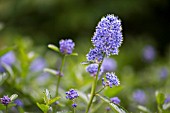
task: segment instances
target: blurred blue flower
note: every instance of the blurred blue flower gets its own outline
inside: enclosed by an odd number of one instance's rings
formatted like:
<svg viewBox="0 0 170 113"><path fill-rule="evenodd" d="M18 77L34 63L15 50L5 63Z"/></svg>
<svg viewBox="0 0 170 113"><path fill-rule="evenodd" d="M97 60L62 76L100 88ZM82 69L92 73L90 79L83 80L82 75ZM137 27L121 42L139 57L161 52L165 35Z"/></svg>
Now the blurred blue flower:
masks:
<svg viewBox="0 0 170 113"><path fill-rule="evenodd" d="M78 104L74 103L72 105L73 108L77 107L77 105Z"/></svg>
<svg viewBox="0 0 170 113"><path fill-rule="evenodd" d="M168 95L165 100L164 103L166 104L170 102L170 95Z"/></svg>
<svg viewBox="0 0 170 113"><path fill-rule="evenodd" d="M75 89L71 89L67 92L66 93L66 98L72 100L78 97L79 96L77 92L78 91L73 90Z"/></svg>
<svg viewBox="0 0 170 113"><path fill-rule="evenodd" d="M2 65L3 63L10 66L13 64L15 64L13 63L17 60L16 59L15 55L13 51L11 51L5 54L1 57L0 58L0 72L5 72L5 70Z"/></svg>
<svg viewBox="0 0 170 113"><path fill-rule="evenodd" d="M34 72L42 71L46 66L46 62L45 59L44 59L40 57L38 58L37 58L32 62L30 66L30 70Z"/></svg>
<svg viewBox="0 0 170 113"><path fill-rule="evenodd" d="M117 86L120 85L120 82L116 75L112 72L113 73L108 73L110 72L106 73L106 77L107 81L105 82L104 83L104 78L102 78L102 82L103 86L110 86L111 89L113 85Z"/></svg>
<svg viewBox="0 0 170 113"><path fill-rule="evenodd" d="M160 71L160 78L162 79L166 79L168 75L168 69L165 67L163 67Z"/></svg>
<svg viewBox="0 0 170 113"><path fill-rule="evenodd" d="M143 56L144 60L148 62L152 62L154 60L156 56L156 52L154 47L150 45L148 45L144 47L143 52Z"/></svg>
<svg viewBox="0 0 170 113"><path fill-rule="evenodd" d="M92 42L95 47L99 49L107 55L105 56L115 55L115 54L117 55L119 51L118 50L119 47L121 46L123 38L122 35L122 30L121 21L117 18L119 17L117 17L112 14L113 15L107 15L107 16L102 18L100 22L98 24L96 28L96 30L93 37L92 38Z"/></svg>
<svg viewBox="0 0 170 113"><path fill-rule="evenodd" d="M108 112L112 109L110 107L106 107L106 112Z"/></svg>
<svg viewBox="0 0 170 113"><path fill-rule="evenodd" d="M71 54L74 48L75 44L71 39L67 39L63 40L64 39L60 40L59 44L60 46L60 52L63 54Z"/></svg>
<svg viewBox="0 0 170 113"><path fill-rule="evenodd" d="M117 66L117 64L115 60L111 58L104 58L104 60L102 64L103 71L106 72L112 72L116 70Z"/></svg>
<svg viewBox="0 0 170 113"><path fill-rule="evenodd" d="M102 51L97 48L93 48L95 49L90 49L89 53L86 55L88 61L102 62L100 61L102 61L104 56L103 55Z"/></svg>
<svg viewBox="0 0 170 113"><path fill-rule="evenodd" d="M7 106L11 101L11 99L7 96L3 96L3 98L0 98L2 104L3 104Z"/></svg>
<svg viewBox="0 0 170 113"><path fill-rule="evenodd" d="M117 97L112 97L114 98L110 98L110 102L112 103L119 104L120 103L120 99Z"/></svg>
<svg viewBox="0 0 170 113"><path fill-rule="evenodd" d="M146 95L144 91L142 90L137 90L133 93L133 97L134 101L140 104L145 104L146 102Z"/></svg>
<svg viewBox="0 0 170 113"><path fill-rule="evenodd" d="M14 103L18 106L23 107L23 103L20 99L16 99L15 101L14 99Z"/></svg>

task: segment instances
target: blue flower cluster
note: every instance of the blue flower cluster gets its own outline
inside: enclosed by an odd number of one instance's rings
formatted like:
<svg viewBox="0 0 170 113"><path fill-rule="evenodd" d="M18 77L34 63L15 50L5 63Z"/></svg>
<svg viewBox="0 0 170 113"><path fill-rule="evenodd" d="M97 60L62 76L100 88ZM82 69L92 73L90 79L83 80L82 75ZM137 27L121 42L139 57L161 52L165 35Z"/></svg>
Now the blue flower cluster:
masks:
<svg viewBox="0 0 170 113"><path fill-rule="evenodd" d="M119 104L120 103L120 99L118 97L114 97L110 99L111 104L112 103Z"/></svg>
<svg viewBox="0 0 170 113"><path fill-rule="evenodd" d="M66 98L72 100L78 97L79 96L77 92L78 91L73 90L75 89L71 89L67 92L66 93Z"/></svg>
<svg viewBox="0 0 170 113"><path fill-rule="evenodd" d="M119 51L118 50L118 49L121 45L123 40L122 31L121 22L117 17L112 14L113 15L107 15L107 16L102 18L100 22L98 24L95 31L94 35L91 40L93 44L94 48L95 49L90 49L89 53L86 56L88 61L102 62L100 61L102 61L104 57L104 53L108 58L111 55L117 55Z"/></svg>
<svg viewBox="0 0 170 113"><path fill-rule="evenodd" d="M74 99L80 96L78 95L77 91L73 90L75 89L71 89L67 92L66 93L66 98L72 100L73 100L72 108L73 107L74 108L78 106L76 105L78 104L74 103Z"/></svg>
<svg viewBox="0 0 170 113"><path fill-rule="evenodd" d="M3 96L3 98L0 98L2 104L3 104L7 106L11 101L11 99L7 96Z"/></svg>
<svg viewBox="0 0 170 113"><path fill-rule="evenodd" d="M103 52L108 56L118 54L118 48L121 46L123 38L122 36L122 32L121 21L117 18L119 17L117 17L112 14L113 15L107 15L107 16L102 18L100 22L98 24L96 28L96 30L93 37L92 38L92 42L94 46Z"/></svg>
<svg viewBox="0 0 170 113"><path fill-rule="evenodd" d="M91 65L87 66L86 71L90 73L90 75L95 76L97 74L98 68L98 64L89 64Z"/></svg>
<svg viewBox="0 0 170 113"><path fill-rule="evenodd" d="M89 53L86 55L88 61L90 61L101 62L104 56L103 57L103 52L97 48L93 48L95 49L90 49Z"/></svg>
<svg viewBox="0 0 170 113"><path fill-rule="evenodd" d="M63 54L72 54L73 49L74 49L75 44L71 39L67 39L63 40L64 39L60 40L59 44L60 46L60 52Z"/></svg>
<svg viewBox="0 0 170 113"><path fill-rule="evenodd" d="M103 86L110 86L111 89L113 85L118 86L120 83L119 79L117 77L114 73L106 73L106 77L107 81L105 82L104 83L104 78L102 78L102 82Z"/></svg>

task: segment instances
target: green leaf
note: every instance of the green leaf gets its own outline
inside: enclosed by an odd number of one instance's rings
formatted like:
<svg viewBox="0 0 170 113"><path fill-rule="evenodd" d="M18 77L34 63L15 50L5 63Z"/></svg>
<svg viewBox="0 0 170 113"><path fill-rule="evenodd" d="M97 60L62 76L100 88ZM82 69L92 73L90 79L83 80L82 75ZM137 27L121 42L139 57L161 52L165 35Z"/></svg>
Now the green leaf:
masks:
<svg viewBox="0 0 170 113"><path fill-rule="evenodd" d="M8 77L6 73L2 73L1 75L0 73L0 85L4 83L4 82Z"/></svg>
<svg viewBox="0 0 170 113"><path fill-rule="evenodd" d="M60 97L56 97L54 98L49 100L48 106L49 105L55 102L60 99Z"/></svg>
<svg viewBox="0 0 170 113"><path fill-rule="evenodd" d="M156 91L155 96L156 94L156 100L158 105L162 105L164 103L165 97L165 96L162 92Z"/></svg>
<svg viewBox="0 0 170 113"><path fill-rule="evenodd" d="M163 104L163 109L166 110L170 108L170 103L167 103Z"/></svg>
<svg viewBox="0 0 170 113"><path fill-rule="evenodd" d="M113 87L111 91L110 88L111 87L109 87L104 90L104 95L106 95L110 97L111 96L117 95L119 93L123 90L123 87L121 86L115 86L117 87ZM114 90L114 91L113 92L113 90Z"/></svg>
<svg viewBox="0 0 170 113"><path fill-rule="evenodd" d="M2 104L0 104L0 110L5 110L6 108L6 106ZM9 108L16 106L16 104L13 104L9 103L8 105L8 109Z"/></svg>
<svg viewBox="0 0 170 113"><path fill-rule="evenodd" d="M48 104L51 97L50 98L50 93L48 89L46 89L44 93L44 101L47 105Z"/></svg>
<svg viewBox="0 0 170 113"><path fill-rule="evenodd" d="M49 48L57 52L60 52L59 48L56 46L52 44L49 44L48 47Z"/></svg>
<svg viewBox="0 0 170 113"><path fill-rule="evenodd" d="M14 94L10 96L11 101L15 100L18 96L17 94Z"/></svg>
<svg viewBox="0 0 170 113"><path fill-rule="evenodd" d="M39 108L44 112L47 112L49 110L49 106L48 105L36 103Z"/></svg>
<svg viewBox="0 0 170 113"><path fill-rule="evenodd" d="M117 104L111 103L109 99L98 94L96 94L98 97L108 104L109 104L109 105L114 112L119 113L128 113L128 111L121 106Z"/></svg>
<svg viewBox="0 0 170 113"><path fill-rule="evenodd" d="M82 91L77 91L79 95L80 99L81 97L88 105L89 100L85 93L81 92Z"/></svg>
<svg viewBox="0 0 170 113"><path fill-rule="evenodd" d="M151 111L144 106L138 105L137 108L142 111L146 113L151 113Z"/></svg>
<svg viewBox="0 0 170 113"><path fill-rule="evenodd" d="M53 75L59 75L60 74L59 71L54 70L49 68L45 68L44 71L45 72L47 72Z"/></svg>
<svg viewBox="0 0 170 113"><path fill-rule="evenodd" d="M96 62L88 61L84 61L82 62L81 63L81 64L86 65L92 64Z"/></svg>
<svg viewBox="0 0 170 113"><path fill-rule="evenodd" d="M75 56L78 56L78 53L73 53L69 55Z"/></svg>
<svg viewBox="0 0 170 113"><path fill-rule="evenodd" d="M72 113L72 111L67 111L64 110L60 111L55 112L57 113Z"/></svg>
<svg viewBox="0 0 170 113"><path fill-rule="evenodd" d="M12 66L7 65L7 64L2 62L1 65L2 63L2 65L7 71L12 78L14 78L14 73L11 67Z"/></svg>

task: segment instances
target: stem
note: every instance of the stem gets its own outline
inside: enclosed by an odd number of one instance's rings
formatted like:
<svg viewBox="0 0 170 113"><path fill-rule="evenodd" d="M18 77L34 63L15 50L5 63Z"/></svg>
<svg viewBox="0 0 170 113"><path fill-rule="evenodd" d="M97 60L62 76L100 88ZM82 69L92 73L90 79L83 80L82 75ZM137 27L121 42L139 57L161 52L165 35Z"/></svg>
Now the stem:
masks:
<svg viewBox="0 0 170 113"><path fill-rule="evenodd" d="M88 106L85 113L89 113L88 112L91 106L93 99L95 96L95 92L98 80L98 78L100 70L104 57L103 58L101 62L102 63L99 63L98 69L94 82L92 86L91 93L90 102L89 100ZM105 56L105 55L104 54L104 56Z"/></svg>
<svg viewBox="0 0 170 113"><path fill-rule="evenodd" d="M8 113L8 105L6 105L6 113Z"/></svg>
<svg viewBox="0 0 170 113"><path fill-rule="evenodd" d="M65 54L62 59L62 63L60 67L60 71L59 69L60 74L59 74L57 83L56 88L56 96L58 96L58 92L59 88L60 80L62 76L60 75L62 72L63 67L65 62L65 58L66 56Z"/></svg>
<svg viewBox="0 0 170 113"><path fill-rule="evenodd" d="M160 105L158 105L158 113L162 113L162 111Z"/></svg>
<svg viewBox="0 0 170 113"><path fill-rule="evenodd" d="M106 86L103 87L98 91L94 94L96 94L100 93L105 87Z"/></svg>
<svg viewBox="0 0 170 113"><path fill-rule="evenodd" d="M76 111L74 107L73 109L73 113L76 113L74 112Z"/></svg>

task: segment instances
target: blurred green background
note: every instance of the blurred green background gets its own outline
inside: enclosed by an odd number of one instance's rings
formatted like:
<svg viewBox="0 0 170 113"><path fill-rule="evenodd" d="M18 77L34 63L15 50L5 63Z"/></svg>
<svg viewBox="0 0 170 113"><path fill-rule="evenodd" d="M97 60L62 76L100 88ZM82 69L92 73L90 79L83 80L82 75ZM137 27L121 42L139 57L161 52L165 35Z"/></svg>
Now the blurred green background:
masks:
<svg viewBox="0 0 170 113"><path fill-rule="evenodd" d="M37 44L46 44L50 42L56 42L62 38L69 38L81 40L86 39L90 39L93 35L94 30L95 32L95 27L100 19L104 16L108 14L114 14L118 16L122 21L123 30L124 38L125 42L130 39L135 40L139 36L144 40L153 39L156 43L158 48L162 55L165 51L165 47L169 44L170 40L169 36L170 28L169 16L170 4L170 0L0 0L0 25L1 29L0 34L0 38L5 38L7 37L13 39L16 35L20 35L32 38Z"/></svg>
<svg viewBox="0 0 170 113"><path fill-rule="evenodd" d="M31 104L42 99L39 96L44 88L54 89L55 85L54 76L50 76L51 78L44 82L36 82L40 74L29 72L29 67L34 58L29 56L34 55L37 57L43 57L46 61L48 67L56 69L60 62L60 56L56 55L53 51L47 49L47 45L50 43L54 44L58 46L58 41L61 39L66 39L71 38L75 43L75 51L80 55L77 57L68 57L65 69L70 71L65 71L65 75L71 75L63 77L63 81L69 80L67 84L63 83L60 85L64 90L60 93L62 93L72 87L77 89L86 93L89 92L89 88L91 87L91 79L85 71L85 66L80 65L81 62L86 60L86 55L92 46L91 41L95 28L100 19L108 14L114 14L122 20L122 24L124 40L122 45L120 48L120 52L118 56L113 56L117 63L117 68L115 72L120 80L122 86L118 89L114 88L114 92L107 90L104 93L108 96L118 96L122 101L121 105L130 111L137 112L135 105L137 105L134 101L132 97L134 91L140 89L146 93L148 101L144 104L149 107L152 111L156 111L156 101L154 96L155 90L162 90L166 95L170 95L170 91L169 87L170 83L169 71L170 67L170 21L169 23L170 18L169 14L170 8L170 0L0 0L0 49L9 46L17 45L18 48L14 50L15 54L18 59L16 62L22 62L14 66L14 76L31 75L33 76L16 79L16 85L10 84L12 80L7 81L8 85L13 87L8 93L17 93L22 95L22 98L30 98L31 102L25 101L26 107L25 108L27 112L32 108L39 111L39 109ZM143 57L144 48L149 45L154 48L153 58L149 61L145 61ZM160 73L163 68L167 69L166 80L160 78ZM24 64L21 70L17 71L18 65L23 63ZM2 89L6 89L5 81ZM29 97L29 91L34 91ZM6 94L6 90L0 92ZM31 83L27 82L29 79ZM29 89L28 91L22 89Z"/></svg>

